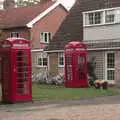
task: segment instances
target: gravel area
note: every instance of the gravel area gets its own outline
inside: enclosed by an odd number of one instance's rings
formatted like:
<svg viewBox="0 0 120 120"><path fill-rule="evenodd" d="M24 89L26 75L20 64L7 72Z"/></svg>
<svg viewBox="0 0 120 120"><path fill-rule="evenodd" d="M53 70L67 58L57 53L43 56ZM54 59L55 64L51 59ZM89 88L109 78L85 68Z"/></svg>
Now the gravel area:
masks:
<svg viewBox="0 0 120 120"><path fill-rule="evenodd" d="M8 105L0 105L0 120L119 120L120 118L120 95L115 95L117 96L111 96L95 98L88 99L82 100L76 100L60 101L44 102L36 101L33 103L18 104Z"/></svg>
<svg viewBox="0 0 120 120"><path fill-rule="evenodd" d="M120 118L120 104L111 104L113 105L108 104L104 105L105 104L100 105L101 104L97 105L87 105L79 106L81 105L76 106L58 107L54 106L54 105L50 107L51 106L45 106L49 108L43 109L38 108L40 107L32 108L34 110L27 110L19 111L21 110L11 111L0 111L0 120L119 120Z"/></svg>

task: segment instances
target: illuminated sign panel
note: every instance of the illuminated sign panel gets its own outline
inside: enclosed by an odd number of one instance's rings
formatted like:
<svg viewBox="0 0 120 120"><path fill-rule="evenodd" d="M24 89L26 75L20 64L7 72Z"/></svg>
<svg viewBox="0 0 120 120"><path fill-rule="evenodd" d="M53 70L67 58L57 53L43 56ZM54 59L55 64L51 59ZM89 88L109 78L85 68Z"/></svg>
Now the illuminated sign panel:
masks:
<svg viewBox="0 0 120 120"><path fill-rule="evenodd" d="M19 44L15 43L17 44L13 44L13 47L29 47L28 44Z"/></svg>

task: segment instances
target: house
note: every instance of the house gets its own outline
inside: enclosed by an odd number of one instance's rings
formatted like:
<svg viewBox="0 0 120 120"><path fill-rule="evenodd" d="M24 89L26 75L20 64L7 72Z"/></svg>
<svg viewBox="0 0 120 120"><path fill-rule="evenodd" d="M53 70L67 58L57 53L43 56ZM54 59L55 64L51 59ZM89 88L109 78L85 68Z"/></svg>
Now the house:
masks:
<svg viewBox="0 0 120 120"><path fill-rule="evenodd" d="M76 2L72 9L71 9L69 14L64 21L60 27L60 28L53 39L50 43L46 50L49 54L50 67L50 71L56 74L63 72L64 72L64 47L68 42L73 41L82 41L88 45L88 60L95 60L95 72L98 79L106 79L111 84L115 84L120 85L120 32L119 34L120 28L120 1L118 0L76 0Z"/></svg>
<svg viewBox="0 0 120 120"><path fill-rule="evenodd" d="M46 0L45 2L41 2L40 4L31 5L22 7L14 8L10 8L5 10L1 10L0 13L0 39L6 39L12 37L21 37L30 40L32 48L32 53L33 71L35 71L41 69L46 69L47 67L48 62L47 58L47 54L44 54L43 49L48 45L49 45L50 40L55 34L62 22L65 18L67 16L68 12L64 6L58 2L54 2L50 0Z"/></svg>

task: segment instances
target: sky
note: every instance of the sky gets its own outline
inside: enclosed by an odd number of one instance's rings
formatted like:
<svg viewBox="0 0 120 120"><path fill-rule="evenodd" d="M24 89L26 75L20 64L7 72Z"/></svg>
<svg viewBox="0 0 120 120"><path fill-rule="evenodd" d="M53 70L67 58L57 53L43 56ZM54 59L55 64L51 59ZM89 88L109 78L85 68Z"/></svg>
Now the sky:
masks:
<svg viewBox="0 0 120 120"><path fill-rule="evenodd" d="M76 0L57 0L60 1L62 4L63 2L63 6L64 4L69 10L71 8L75 1ZM0 2L4 1L5 0L0 0ZM16 1L18 0L14 0Z"/></svg>
<svg viewBox="0 0 120 120"><path fill-rule="evenodd" d="M60 2L64 4L67 8L71 8L75 1L76 0L59 0Z"/></svg>

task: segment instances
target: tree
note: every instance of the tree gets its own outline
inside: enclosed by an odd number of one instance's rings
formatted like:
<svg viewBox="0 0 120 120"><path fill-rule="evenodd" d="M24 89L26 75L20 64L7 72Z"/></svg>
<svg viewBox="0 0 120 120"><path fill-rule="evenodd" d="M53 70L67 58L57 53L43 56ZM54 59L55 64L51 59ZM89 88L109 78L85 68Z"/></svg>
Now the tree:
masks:
<svg viewBox="0 0 120 120"><path fill-rule="evenodd" d="M48 1L46 0L19 0L16 2L17 6L25 6L35 4L39 4L37 3Z"/></svg>
<svg viewBox="0 0 120 120"><path fill-rule="evenodd" d="M95 72L96 65L95 58L93 56L92 58L88 63L88 70L89 82L90 86L94 86L94 82L97 78Z"/></svg>

